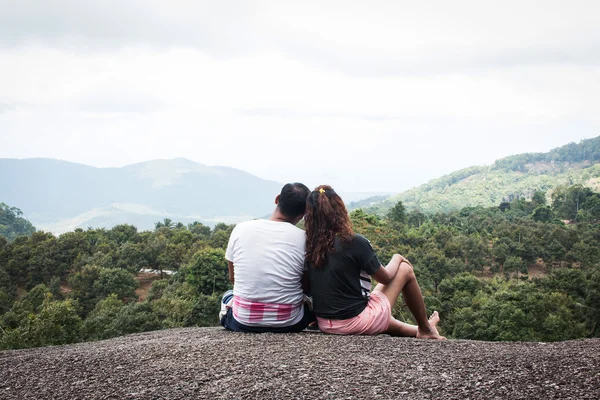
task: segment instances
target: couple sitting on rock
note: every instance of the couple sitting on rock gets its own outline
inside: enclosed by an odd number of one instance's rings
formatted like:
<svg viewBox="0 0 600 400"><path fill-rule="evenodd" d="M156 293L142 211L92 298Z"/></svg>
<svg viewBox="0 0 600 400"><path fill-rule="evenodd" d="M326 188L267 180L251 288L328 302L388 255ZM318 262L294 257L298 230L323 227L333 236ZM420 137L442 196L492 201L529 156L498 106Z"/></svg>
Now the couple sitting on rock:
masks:
<svg viewBox="0 0 600 400"><path fill-rule="evenodd" d="M285 184L275 201L276 207L271 217L238 224L232 232L226 252L233 291L228 291L223 297L220 323L228 330L240 332L300 332L316 320L322 332L334 334L386 334L419 338L442 339L436 328L439 318L437 311L428 320L422 295L411 264L403 256L396 254L384 268L367 239L353 232L349 216L341 197L329 186L319 186L312 192L302 183ZM396 320L390 312L400 293L417 322L416 326ZM304 217L306 232L294 226ZM371 290L371 278L379 283ZM312 308L308 297L304 293L312 294Z"/></svg>

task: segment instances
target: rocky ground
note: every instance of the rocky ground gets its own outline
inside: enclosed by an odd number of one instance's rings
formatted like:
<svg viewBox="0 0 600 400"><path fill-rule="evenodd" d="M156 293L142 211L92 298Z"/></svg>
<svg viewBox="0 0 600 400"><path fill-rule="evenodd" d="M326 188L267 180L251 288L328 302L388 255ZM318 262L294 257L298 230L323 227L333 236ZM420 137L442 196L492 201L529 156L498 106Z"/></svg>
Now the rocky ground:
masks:
<svg viewBox="0 0 600 400"><path fill-rule="evenodd" d="M227 332L219 328L190 328L143 333L99 342L25 350L0 352L0 399L185 399L194 398L239 399L274 398L327 399L398 399L600 399L600 339L552 343L500 343L461 341L435 342L385 336L369 337L342 337L306 332L298 334L243 334Z"/></svg>

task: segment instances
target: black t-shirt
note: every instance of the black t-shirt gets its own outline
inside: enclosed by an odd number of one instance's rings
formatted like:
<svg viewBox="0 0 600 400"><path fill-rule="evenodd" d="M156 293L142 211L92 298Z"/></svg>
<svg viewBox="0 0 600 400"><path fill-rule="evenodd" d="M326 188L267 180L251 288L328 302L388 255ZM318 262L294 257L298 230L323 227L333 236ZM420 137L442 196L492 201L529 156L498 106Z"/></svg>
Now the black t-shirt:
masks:
<svg viewBox="0 0 600 400"><path fill-rule="evenodd" d="M335 251L328 256L325 264L320 267L308 266L311 289L313 297L313 310L316 316L329 319L345 319L352 318L358 315L366 308L371 288L370 275L376 272L381 265L372 247L367 239L360 235L355 234L350 243L343 244L336 236L334 244Z"/></svg>

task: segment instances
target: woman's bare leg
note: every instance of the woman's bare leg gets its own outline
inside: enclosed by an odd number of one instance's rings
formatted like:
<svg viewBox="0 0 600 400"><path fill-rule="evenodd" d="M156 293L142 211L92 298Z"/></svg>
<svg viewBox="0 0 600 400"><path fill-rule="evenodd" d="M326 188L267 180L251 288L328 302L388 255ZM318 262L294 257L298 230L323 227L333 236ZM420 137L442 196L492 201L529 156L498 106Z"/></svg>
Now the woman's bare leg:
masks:
<svg viewBox="0 0 600 400"><path fill-rule="evenodd" d="M388 328L384 333L394 336L411 337L416 337L418 329L419 328L415 325L405 323L398 320L393 317L390 317L390 324Z"/></svg>
<svg viewBox="0 0 600 400"><path fill-rule="evenodd" d="M387 333L404 336L411 336L420 338L445 339L438 332L436 328L439 317L436 312L432 317L432 321L427 318L426 310L421 291L411 265L405 262L401 262L398 272L392 281L386 285L378 284L373 291L379 291L387 297L392 307L401 293L407 306L415 318L417 326L406 324L391 318L390 327Z"/></svg>
<svg viewBox="0 0 600 400"><path fill-rule="evenodd" d="M384 333L395 336L412 337L417 337L418 333L418 326L402 322L392 317L391 318L389 328ZM439 315L436 310L429 319L430 326L436 327L439 320Z"/></svg>

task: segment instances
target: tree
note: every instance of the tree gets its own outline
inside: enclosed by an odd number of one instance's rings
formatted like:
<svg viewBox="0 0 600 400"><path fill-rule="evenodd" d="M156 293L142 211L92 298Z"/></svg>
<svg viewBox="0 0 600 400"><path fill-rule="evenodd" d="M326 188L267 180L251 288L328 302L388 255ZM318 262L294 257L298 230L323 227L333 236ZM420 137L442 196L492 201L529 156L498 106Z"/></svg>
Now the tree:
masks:
<svg viewBox="0 0 600 400"><path fill-rule="evenodd" d="M506 211L511 209L511 203L509 202L503 201L505 202L501 202L499 206L499 210L503 212L507 212Z"/></svg>
<svg viewBox="0 0 600 400"><path fill-rule="evenodd" d="M600 337L600 270L596 270L590 273L587 286L588 286L586 298L587 313L586 322L587 320L587 325L591 333L594 337Z"/></svg>
<svg viewBox="0 0 600 400"><path fill-rule="evenodd" d="M170 328L183 327L186 320L191 318L192 311L194 304L194 300L192 299L181 298L164 296L164 297L153 302L152 301L153 311L160 319L164 328ZM213 316L213 321L216 319L217 311Z"/></svg>
<svg viewBox="0 0 600 400"><path fill-rule="evenodd" d="M20 319L17 325L8 323L5 317L0 327L0 349L13 349L66 344L79 340L80 334L81 320L76 311L76 305L72 300L54 301L51 293L46 293L42 303L31 312L25 313L13 313L12 318L16 317Z"/></svg>
<svg viewBox="0 0 600 400"><path fill-rule="evenodd" d="M118 245L121 245L128 242L132 241L136 238L137 234L137 229L134 225L120 224L122 225L117 225L111 229L107 232L107 236Z"/></svg>
<svg viewBox="0 0 600 400"><path fill-rule="evenodd" d="M573 339L585 335L584 324L576 319L572 311L574 305L572 300L566 294L542 291L532 283L512 280L508 283L494 282L489 295L481 291L474 297L469 305L454 310L449 318L456 322L452 333L453 337L480 340L505 341L555 341Z"/></svg>
<svg viewBox="0 0 600 400"><path fill-rule="evenodd" d="M79 301L81 308L82 316L87 315L95 306L98 300L94 287L94 284L100 275L101 269L100 267L92 265L87 265L70 277L69 280L72 290L69 295L70 297Z"/></svg>
<svg viewBox="0 0 600 400"><path fill-rule="evenodd" d="M147 244L143 242L137 243L126 242L119 247L115 253L116 260L109 265L122 269L125 269L131 273L137 273L142 268L149 267L151 263L148 256L150 252Z"/></svg>
<svg viewBox="0 0 600 400"><path fill-rule="evenodd" d="M168 240L166 236L160 233L156 233L154 237L148 244L147 249L146 258L148 261L150 267L160 271L161 279L163 279L163 268L168 267L168 260L166 260L164 256L162 256L167 246Z"/></svg>
<svg viewBox="0 0 600 400"><path fill-rule="evenodd" d="M36 286L28 292L21 302L20 301L20 306L30 312L37 313L50 293L49 289L43 284L41 284Z"/></svg>
<svg viewBox="0 0 600 400"><path fill-rule="evenodd" d="M415 227L418 228L427 220L427 216L419 210L413 210L408 214L407 219L408 223L411 227Z"/></svg>
<svg viewBox="0 0 600 400"><path fill-rule="evenodd" d="M115 293L114 293L97 303L95 307L85 320L82 327L82 335L87 340L98 340L107 339L118 335L119 333L115 326L115 320L120 311L124 306L123 300L122 302Z"/></svg>
<svg viewBox="0 0 600 400"><path fill-rule="evenodd" d="M492 251L493 256L496 261L502 265L503 265L507 258L511 253L509 244L506 243L506 241L499 241L494 244Z"/></svg>
<svg viewBox="0 0 600 400"><path fill-rule="evenodd" d="M104 298L111 294L116 294L119 299L136 299L137 297L135 290L138 285L132 274L125 270L116 268L102 268L93 284L92 289L95 297L99 299Z"/></svg>
<svg viewBox="0 0 600 400"><path fill-rule="evenodd" d="M220 249L207 248L199 251L193 255L188 267L187 282L196 287L199 292L205 295L210 295L222 293L230 287L228 276L228 267L225 258L225 252Z"/></svg>
<svg viewBox="0 0 600 400"><path fill-rule="evenodd" d="M0 203L0 236L5 236L8 240L12 240L19 236L25 235L28 236L35 232L35 229L29 221L22 217L23 214L21 210L15 207L10 207L4 203Z"/></svg>
<svg viewBox="0 0 600 400"><path fill-rule="evenodd" d="M558 261L560 266L561 263L562 265L562 260L563 260L567 252L565 248L558 240L554 239L548 246L547 248L548 254L551 260L554 261Z"/></svg>
<svg viewBox="0 0 600 400"><path fill-rule="evenodd" d="M133 333L151 331L161 329L162 325L157 315L153 312L152 305L146 302L140 303L131 303L121 308L115 317L114 322L114 331L119 335L124 335Z"/></svg>
<svg viewBox="0 0 600 400"><path fill-rule="evenodd" d="M175 226L174 225L174 229L179 230L187 230L187 226L185 225L181 222L177 222Z"/></svg>
<svg viewBox="0 0 600 400"><path fill-rule="evenodd" d="M454 258L448 259L442 251L430 245L424 252L423 257L419 257L421 265L427 270L427 274L430 278L436 292L438 291L438 286L442 280L450 276L452 276L460 272L464 271L464 263L462 260Z"/></svg>
<svg viewBox="0 0 600 400"><path fill-rule="evenodd" d="M85 316L92 311L98 302L111 294L116 294L119 299L133 299L137 298L135 291L137 284L132 274L123 269L113 268L103 268L96 266L88 265L71 277L70 282L72 289L70 297L79 301L82 309L82 315Z"/></svg>
<svg viewBox="0 0 600 400"><path fill-rule="evenodd" d="M591 267L599 263L599 253L600 247L591 245L583 241L578 241L580 242L575 243L572 248L568 255L572 257L576 261L580 262L583 267Z"/></svg>
<svg viewBox="0 0 600 400"><path fill-rule="evenodd" d="M82 322L76 311L76 306L72 300L68 299L64 301L52 301L52 296L48 295L37 318L32 323L29 331L33 337L31 338L33 347L45 345L58 345L72 343L79 339L81 323Z"/></svg>
<svg viewBox="0 0 600 400"><path fill-rule="evenodd" d="M209 245L214 248L226 249L231 233L231 230L214 230L209 241Z"/></svg>
<svg viewBox="0 0 600 400"><path fill-rule="evenodd" d="M168 230L172 229L175 225L173 221L169 218L164 218L163 221L161 221L155 222L155 231L157 231L161 228L165 228Z"/></svg>
<svg viewBox="0 0 600 400"><path fill-rule="evenodd" d="M543 206L547 204L546 196L545 192L541 191L534 191L531 201L533 202L536 207Z"/></svg>
<svg viewBox="0 0 600 400"><path fill-rule="evenodd" d="M366 213L363 209L357 209L350 212L350 217L354 226L358 229L370 225L381 225L381 219L378 215L370 214Z"/></svg>
<svg viewBox="0 0 600 400"><path fill-rule="evenodd" d="M520 257L510 256L508 257L507 257L503 265L503 269L505 274L508 275L512 273L516 274L523 271L525 264L521 259Z"/></svg>
<svg viewBox="0 0 600 400"><path fill-rule="evenodd" d="M582 205L582 207L577 216L577 220L583 221L594 222L600 221L600 195L596 193L593 195L588 197Z"/></svg>
<svg viewBox="0 0 600 400"><path fill-rule="evenodd" d="M0 288L0 316L4 314L8 311L10 310L13 305L14 300L14 296L9 292L5 289Z"/></svg>
<svg viewBox="0 0 600 400"><path fill-rule="evenodd" d="M61 277L65 275L70 266L67 264L63 263L58 253L59 251L58 241L52 234L39 231L32 234L30 241L30 245L28 265L27 269L28 273L28 278L27 287L32 287L38 284L43 283L49 284L53 276L57 276Z"/></svg>
<svg viewBox="0 0 600 400"><path fill-rule="evenodd" d="M184 321L184 326L213 326L217 324L217 318L220 308L220 296L216 295L212 296L207 296L201 294L193 306L192 311Z"/></svg>
<svg viewBox="0 0 600 400"><path fill-rule="evenodd" d="M554 213L550 207L545 205L541 205L534 209L532 216L533 220L534 220L538 222L547 222L545 223L551 222L554 218Z"/></svg>
<svg viewBox="0 0 600 400"><path fill-rule="evenodd" d="M561 219L574 220L588 197L592 196L594 194L591 189L584 187L581 185L575 185L568 187L560 187L556 188L552 195L553 205L553 209Z"/></svg>
<svg viewBox="0 0 600 400"><path fill-rule="evenodd" d="M389 211L388 216L389 220L394 222L403 223L403 224L407 222L407 215L406 210L402 202L398 201L393 208Z"/></svg>
<svg viewBox="0 0 600 400"><path fill-rule="evenodd" d="M189 231L203 239L206 239L210 237L210 233L211 233L210 227L207 226L197 221L193 221L195 222L188 224L188 227Z"/></svg>

